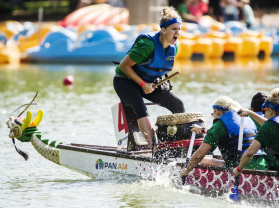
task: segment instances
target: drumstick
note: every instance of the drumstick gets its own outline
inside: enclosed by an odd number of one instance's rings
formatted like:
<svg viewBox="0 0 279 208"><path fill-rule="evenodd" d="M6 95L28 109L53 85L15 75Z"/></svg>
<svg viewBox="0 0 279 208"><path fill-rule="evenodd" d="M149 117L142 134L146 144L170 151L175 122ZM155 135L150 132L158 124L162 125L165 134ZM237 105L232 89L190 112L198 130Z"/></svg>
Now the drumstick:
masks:
<svg viewBox="0 0 279 208"><path fill-rule="evenodd" d="M169 76L165 79L159 82L152 87L155 88L160 85L174 77L180 74L180 72L178 71Z"/></svg>

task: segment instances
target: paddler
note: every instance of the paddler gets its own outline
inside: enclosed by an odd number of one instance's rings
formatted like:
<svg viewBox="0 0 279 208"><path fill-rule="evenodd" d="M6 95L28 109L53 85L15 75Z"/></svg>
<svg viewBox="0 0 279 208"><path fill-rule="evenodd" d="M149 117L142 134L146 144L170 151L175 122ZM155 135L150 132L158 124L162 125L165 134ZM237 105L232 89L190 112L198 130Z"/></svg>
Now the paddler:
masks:
<svg viewBox="0 0 279 208"><path fill-rule="evenodd" d="M240 104L234 101L230 97L224 96L217 99L217 100L213 106L213 110L212 117L214 118L213 125L208 131L207 128L196 125L193 126L192 131L199 133L207 133L203 142L196 152L192 156L186 169L182 169L180 173L181 177L186 176L200 163L206 165L232 167L236 167L236 161L238 141L238 137L241 119L237 112L238 112L240 108ZM243 146L242 148L243 152L247 149L255 137L257 132L256 127L254 123L250 117L246 117L244 121L244 133ZM263 156L264 153L258 148L257 156L250 162L248 167L249 169L266 170L268 169L268 165ZM221 160L217 160L213 158L204 158L208 153L214 151L218 147L224 160L224 162Z"/></svg>
<svg viewBox="0 0 279 208"><path fill-rule="evenodd" d="M180 34L181 26L181 19L176 10L172 7L167 7L162 10L162 16L160 20L160 31L139 35L136 39L132 47L129 51L127 55L116 68L116 73L114 79L114 88L122 103L131 107L135 112L137 119L138 125L142 134L150 147L156 152L157 147L153 145L154 131L148 111L143 99L144 98L158 104L174 113L184 113L185 111L184 105L180 98L172 91L170 84L165 83L155 89L154 86L156 82L173 69L174 62L174 58L178 51L177 40Z"/></svg>
<svg viewBox="0 0 279 208"><path fill-rule="evenodd" d="M262 92L258 92L258 93L254 95L251 101L251 105L249 106L252 106L248 109L256 113L261 116L265 117L261 110L262 105L265 103L266 99L268 96L268 95ZM255 124L256 124L258 131L261 126L262 125L260 125L254 120L253 120Z"/></svg>
<svg viewBox="0 0 279 208"><path fill-rule="evenodd" d="M258 92L258 93L254 95L251 101L251 107L248 109L256 113L261 116L265 117L265 116L262 111L262 106L265 102L268 95L262 92ZM268 170L278 170L279 166L279 163L272 155L267 152L265 152L266 154L264 157L268 164ZM251 117L255 124L258 132L261 127L261 125Z"/></svg>
<svg viewBox="0 0 279 208"><path fill-rule="evenodd" d="M255 156L254 156L257 151L262 148L265 152L270 154L274 156L278 162L279 160L279 88L276 88L271 91L271 94L267 98L265 102L262 107L262 110L266 118L265 118L250 110L245 109L241 109L241 113L240 116L245 116L249 115L250 116L261 125L257 135L251 145L243 155L239 164L234 170L234 175L235 177L239 175L246 166Z"/></svg>

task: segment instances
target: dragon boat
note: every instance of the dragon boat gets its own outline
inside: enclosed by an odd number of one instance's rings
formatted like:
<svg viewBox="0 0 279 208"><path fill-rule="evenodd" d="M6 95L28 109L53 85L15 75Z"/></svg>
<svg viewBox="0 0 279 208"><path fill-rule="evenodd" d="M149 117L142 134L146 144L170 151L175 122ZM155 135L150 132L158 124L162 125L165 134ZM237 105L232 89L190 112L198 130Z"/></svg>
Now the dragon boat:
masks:
<svg viewBox="0 0 279 208"><path fill-rule="evenodd" d="M170 176L180 180L180 176L179 171L185 166L186 158L185 153L189 147L191 134L190 126L195 123L200 125L204 125L204 119L202 113L187 113L158 116L156 126L157 144L159 145L160 157L154 157L153 153L140 133L133 110L119 103L112 107L112 112L115 130L115 134L117 143L116 147L69 143L55 145L55 141L51 142L44 140L38 130L38 126L43 117L43 111L40 110L32 123L32 112L28 111L25 119L19 117L15 118L11 117L7 120L7 124L10 129L9 138L16 138L23 142L30 142L38 152L40 154L47 159L55 163L92 178L97 177L103 171L110 171L150 178L153 178L166 167ZM190 190L197 191L206 195L214 196L232 192L234 188L234 180L232 169L221 167L199 165L186 177L186 185L190 185ZM275 201L279 200L279 173L275 171L265 171L249 170L245 169L240 176L238 190L241 197L248 199ZM195 136L193 152L199 147L203 140L204 136L202 133ZM16 150L27 159L29 157L15 146ZM212 157L216 158L221 156L210 155L206 157Z"/></svg>

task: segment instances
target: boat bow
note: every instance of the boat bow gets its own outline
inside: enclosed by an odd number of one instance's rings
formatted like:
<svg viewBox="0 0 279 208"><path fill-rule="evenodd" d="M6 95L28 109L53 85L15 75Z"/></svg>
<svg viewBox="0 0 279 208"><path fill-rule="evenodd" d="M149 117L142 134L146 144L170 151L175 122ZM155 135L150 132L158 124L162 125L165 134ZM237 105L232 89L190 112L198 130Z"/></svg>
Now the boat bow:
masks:
<svg viewBox="0 0 279 208"><path fill-rule="evenodd" d="M32 144L39 154L40 154L45 158L59 165L61 165L60 162L60 151L59 149L48 145L43 142L34 134L31 137L31 142Z"/></svg>

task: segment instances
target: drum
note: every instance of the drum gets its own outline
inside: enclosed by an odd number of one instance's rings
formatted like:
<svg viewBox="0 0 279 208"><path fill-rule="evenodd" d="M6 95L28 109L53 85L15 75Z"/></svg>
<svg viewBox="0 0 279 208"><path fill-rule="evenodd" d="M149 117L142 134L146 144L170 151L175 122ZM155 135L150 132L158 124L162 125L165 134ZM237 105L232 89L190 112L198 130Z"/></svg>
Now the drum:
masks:
<svg viewBox="0 0 279 208"><path fill-rule="evenodd" d="M196 113L181 113L169 115L161 116L158 117L156 123L157 129L156 131L158 140L162 142L167 141L173 141L190 139L192 134L191 129L193 124L198 124L196 125L204 126L205 118L204 120L203 114L198 112L198 113L194 112ZM203 134L198 134L197 133L196 138L204 138Z"/></svg>
<svg viewBox="0 0 279 208"><path fill-rule="evenodd" d="M191 130L193 124L198 124L196 125L204 126L205 120L202 113L198 112L194 112L192 113L182 113L160 116L157 118L156 125L157 126L156 133L157 134L159 151L168 154L167 158L168 157L185 157L187 153L192 133ZM204 134L200 133L201 134L196 134L193 150L194 151L200 146L204 138Z"/></svg>

